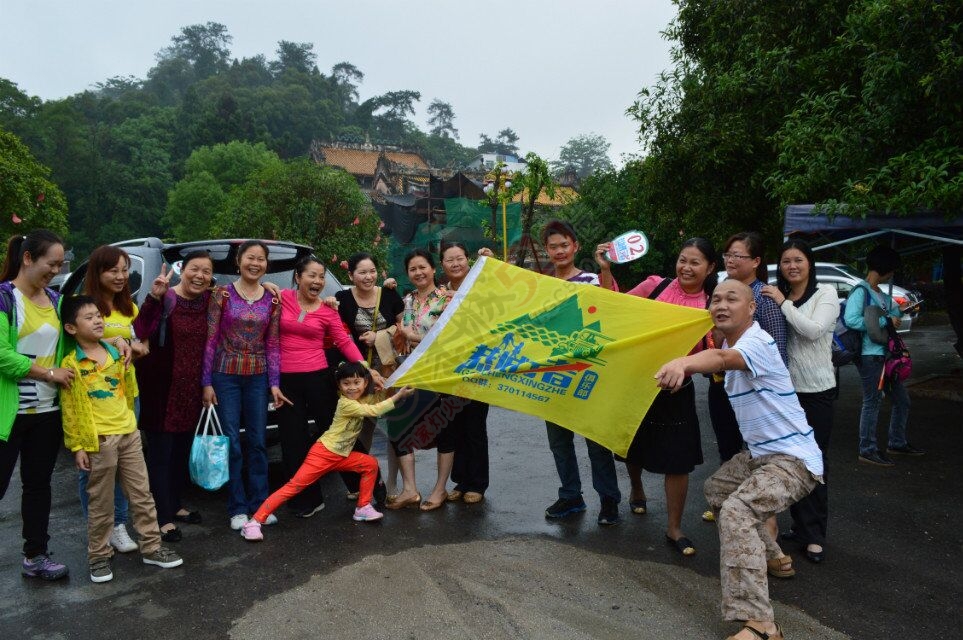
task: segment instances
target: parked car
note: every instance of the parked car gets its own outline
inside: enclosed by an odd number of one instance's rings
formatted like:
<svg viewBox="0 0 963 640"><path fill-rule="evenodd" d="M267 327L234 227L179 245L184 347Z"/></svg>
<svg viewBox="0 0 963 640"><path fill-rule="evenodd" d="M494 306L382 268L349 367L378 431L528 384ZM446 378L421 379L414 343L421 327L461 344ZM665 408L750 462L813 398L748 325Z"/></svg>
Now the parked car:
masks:
<svg viewBox="0 0 963 640"><path fill-rule="evenodd" d="M163 263L175 272L169 284L174 287L179 281L181 262L184 256L194 251L205 250L211 255L214 265L214 283L219 286L239 279L236 260L238 249L245 239L205 240L181 243L167 244L157 238L144 238L113 243L128 253L131 261L129 285L135 302L140 306L149 292L153 281L160 272ZM294 266L303 257L312 254L312 247L282 241L264 240L269 248L268 271L264 279L284 288L292 287ZM84 260L66 279L59 289L65 295L75 295L83 290L88 263ZM325 278L325 286L321 293L322 298L332 296L344 286L329 272ZM273 405L269 405L268 434L269 442L274 443L276 439L277 423L272 419Z"/></svg>
<svg viewBox="0 0 963 640"><path fill-rule="evenodd" d="M841 302L845 301L855 286L862 280L863 276L847 265L839 263L815 262L817 282L831 285L836 289ZM894 301L901 307L905 308L922 303L922 299L919 293L895 285L883 284L881 288L893 297ZM920 306L915 306L914 310L904 315L899 332L904 333L910 331L913 321L919 316ZM778 265L774 264L767 265L769 284L775 284ZM719 282L725 279L728 275L722 270L719 274Z"/></svg>

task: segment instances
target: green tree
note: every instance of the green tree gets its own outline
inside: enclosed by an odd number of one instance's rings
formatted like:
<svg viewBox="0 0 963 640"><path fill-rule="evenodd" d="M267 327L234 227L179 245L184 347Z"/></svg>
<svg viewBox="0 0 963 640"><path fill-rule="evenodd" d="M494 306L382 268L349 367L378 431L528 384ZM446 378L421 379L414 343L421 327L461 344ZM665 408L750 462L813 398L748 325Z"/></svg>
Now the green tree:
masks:
<svg viewBox="0 0 963 640"><path fill-rule="evenodd" d="M307 159L298 159L268 166L251 175L245 183L231 193L226 207L215 216L213 233L226 236L244 236L283 239L313 246L316 253L341 280L347 277L346 271L339 264L352 253L363 250L375 253L381 263L385 263L387 243L380 238L380 220L352 176L341 169L317 164Z"/></svg>
<svg viewBox="0 0 963 640"><path fill-rule="evenodd" d="M608 154L610 144L603 136L594 133L579 135L569 140L560 150L559 158L551 162L551 169L557 175L573 167L579 179L583 179L598 171L611 171L613 166Z"/></svg>
<svg viewBox="0 0 963 640"><path fill-rule="evenodd" d="M959 108L963 101L963 4L889 0L854 3L843 23L843 33L820 54L822 65L842 66L850 71L843 77L829 76L806 92L789 113L774 138L780 156L767 183L781 202L823 201L829 205L844 204L852 210L908 214L924 209L955 215L963 209L963 119Z"/></svg>
<svg viewBox="0 0 963 640"><path fill-rule="evenodd" d="M543 192L551 198L555 197L557 185L553 179L547 162L535 153L531 152L525 156L526 170L515 173L512 179L512 188L522 196L522 236L523 240L516 257L516 264L522 267L525 263L528 246L525 240L531 237L538 199Z"/></svg>
<svg viewBox="0 0 963 640"><path fill-rule="evenodd" d="M655 219L647 212L644 195L652 188L646 183L652 174L646 170L646 161L634 159L618 170L595 172L580 184L578 200L564 206L558 217L571 221L579 236L581 249L576 259L590 269L594 269L593 251L596 246L630 230L642 230L650 240L650 251L641 259L622 265L612 265L612 272L621 285L633 286L646 276L655 273L670 275L674 274L674 261L680 242L687 237L684 232L680 238L680 228L657 228Z"/></svg>
<svg viewBox="0 0 963 640"><path fill-rule="evenodd" d="M57 186L49 180L50 170L38 162L23 143L13 134L0 128L0 235L4 239L14 234L38 228L47 228L65 237L67 230L67 207L65 198Z"/></svg>
<svg viewBox="0 0 963 640"><path fill-rule="evenodd" d="M759 230L768 238L772 256L781 236L782 213L779 202L765 185L778 160L772 139L799 97L825 76L846 75L849 70L825 63L822 52L835 44L851 1L845 0L748 0L733 3L696 0L680 3L678 17L663 34L677 45L672 49L673 68L662 74L655 87L643 90L628 112L639 124L640 138L649 159L645 164L645 210L654 217L658 231L667 232L681 228L720 241L737 230Z"/></svg>
<svg viewBox="0 0 963 640"><path fill-rule="evenodd" d="M493 139L485 134L480 134L480 142L478 149L478 153L493 153L517 156L519 154L518 145L519 136L510 128L505 128L499 132L497 136Z"/></svg>
<svg viewBox="0 0 963 640"><path fill-rule="evenodd" d="M455 115L451 104L435 98L429 105L427 110L429 117L428 123L431 127L430 134L437 137L444 138L458 139L458 131L453 124Z"/></svg>
<svg viewBox="0 0 963 640"><path fill-rule="evenodd" d="M313 51L314 43L297 43L285 40L280 40L276 52L278 57L277 61L270 63L269 67L276 76L289 71L305 74L309 74L316 69L317 56Z"/></svg>
<svg viewBox="0 0 963 640"><path fill-rule="evenodd" d="M185 175L169 193L163 222L170 235L178 241L197 240L212 237L212 220L226 208L229 193L244 184L251 175L267 167L281 165L281 159L262 143L253 144L237 141L228 143L199 148L192 153L185 164Z"/></svg>
<svg viewBox="0 0 963 640"><path fill-rule="evenodd" d="M331 77L334 87L338 103L345 113L350 113L355 105L356 106L359 98L358 87L363 82L364 74L355 66L348 62L341 62L334 65L331 70Z"/></svg>
<svg viewBox="0 0 963 640"><path fill-rule="evenodd" d="M227 69L230 56L230 46L233 40L225 25L210 21L205 24L190 25L182 28L180 34L171 38L172 44L156 55L159 61L178 59L186 61L190 66L196 78L202 79Z"/></svg>

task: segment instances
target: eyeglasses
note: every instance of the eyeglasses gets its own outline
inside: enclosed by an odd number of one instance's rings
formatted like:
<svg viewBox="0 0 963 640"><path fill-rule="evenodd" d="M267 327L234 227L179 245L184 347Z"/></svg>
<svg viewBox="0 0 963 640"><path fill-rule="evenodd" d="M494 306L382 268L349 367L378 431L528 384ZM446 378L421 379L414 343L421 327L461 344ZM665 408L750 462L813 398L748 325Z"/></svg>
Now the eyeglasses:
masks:
<svg viewBox="0 0 963 640"><path fill-rule="evenodd" d="M747 260L752 259L752 256L744 255L733 253L727 253L722 254L723 259L728 261L731 260L735 261L736 260Z"/></svg>

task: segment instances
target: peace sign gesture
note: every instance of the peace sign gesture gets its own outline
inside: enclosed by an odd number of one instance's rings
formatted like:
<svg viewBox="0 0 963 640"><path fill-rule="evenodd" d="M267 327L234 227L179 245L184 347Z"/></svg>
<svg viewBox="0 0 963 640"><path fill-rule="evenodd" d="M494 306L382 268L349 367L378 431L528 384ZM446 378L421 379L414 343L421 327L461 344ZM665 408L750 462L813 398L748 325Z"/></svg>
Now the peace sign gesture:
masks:
<svg viewBox="0 0 963 640"><path fill-rule="evenodd" d="M161 300L164 296L169 288L169 283L173 275L173 269L168 273L166 263L162 263L161 271L157 278L153 281L149 295L157 300Z"/></svg>

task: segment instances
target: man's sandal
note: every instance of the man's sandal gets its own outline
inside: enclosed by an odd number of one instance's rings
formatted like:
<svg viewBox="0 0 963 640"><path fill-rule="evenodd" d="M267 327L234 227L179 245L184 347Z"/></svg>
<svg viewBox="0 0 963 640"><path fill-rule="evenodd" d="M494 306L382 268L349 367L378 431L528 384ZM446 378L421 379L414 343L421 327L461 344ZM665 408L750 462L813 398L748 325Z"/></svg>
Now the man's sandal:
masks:
<svg viewBox="0 0 963 640"><path fill-rule="evenodd" d="M767 560L767 571L769 575L779 578L790 578L795 575L795 571L792 565L792 560L789 556L783 555L782 557Z"/></svg>
<svg viewBox="0 0 963 640"><path fill-rule="evenodd" d="M773 635L759 630L746 624L740 631L744 630L748 630L757 638L761 640L784 640L784 636L778 624L774 623L777 630ZM738 640L735 635L728 636L726 640Z"/></svg>

